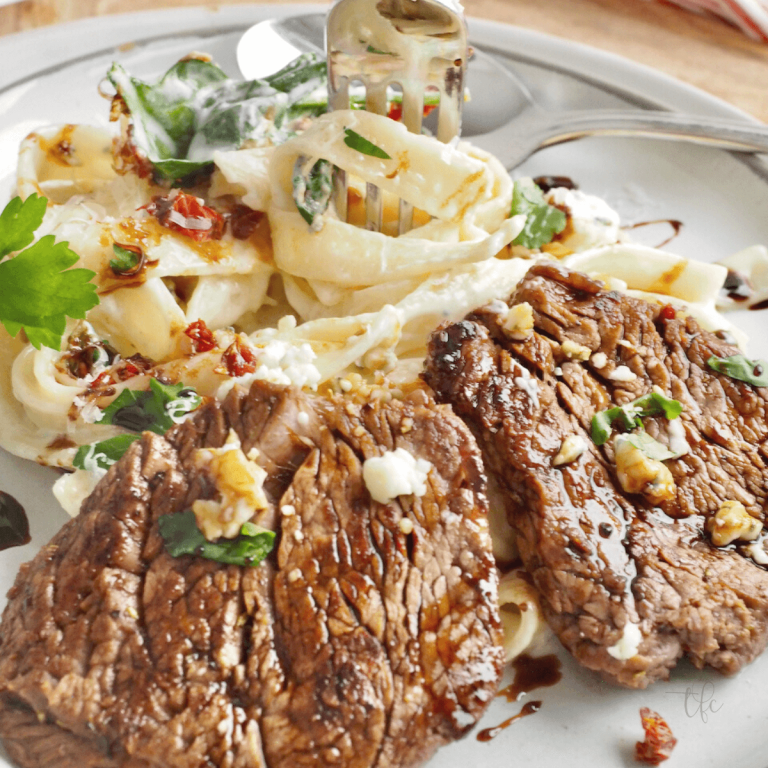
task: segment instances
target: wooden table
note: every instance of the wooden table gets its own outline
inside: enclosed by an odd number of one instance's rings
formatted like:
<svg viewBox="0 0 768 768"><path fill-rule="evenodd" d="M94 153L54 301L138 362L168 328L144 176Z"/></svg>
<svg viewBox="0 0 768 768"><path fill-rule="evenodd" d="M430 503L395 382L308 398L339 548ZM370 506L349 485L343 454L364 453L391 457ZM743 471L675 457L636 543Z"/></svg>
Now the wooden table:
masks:
<svg viewBox="0 0 768 768"><path fill-rule="evenodd" d="M463 0L468 15L506 22L588 44L654 67L705 90L768 122L768 45L753 41L721 20L697 15L653 1L637 0ZM0 7L0 35L90 16L160 8L199 5L219 5L207 0L25 0L17 4Z"/></svg>

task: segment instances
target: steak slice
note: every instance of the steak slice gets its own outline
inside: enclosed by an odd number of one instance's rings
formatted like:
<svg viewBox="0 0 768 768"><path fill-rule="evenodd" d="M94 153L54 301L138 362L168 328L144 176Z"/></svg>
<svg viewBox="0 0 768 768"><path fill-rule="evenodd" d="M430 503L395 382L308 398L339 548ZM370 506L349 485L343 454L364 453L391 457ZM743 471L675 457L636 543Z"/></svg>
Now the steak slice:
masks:
<svg viewBox="0 0 768 768"><path fill-rule="evenodd" d="M210 404L163 437L147 433L115 464L80 511L16 578L0 628L0 735L11 757L24 768L149 767L295 768L299 766L417 766L438 747L468 732L495 693L503 662L495 574L486 519L485 480L477 444L460 419L419 392L404 401L367 403L313 396L256 382L247 395L235 389L222 406ZM187 510L196 498L214 498L215 485L195 467L195 449L222 446L231 428L240 436L245 454L255 447L270 479L264 484L270 505L255 521L278 531L274 553L257 568L230 566L195 557L171 558L158 531L158 517ZM372 501L362 478L361 461L397 447L432 462L425 496L401 496L386 505Z"/></svg>
<svg viewBox="0 0 768 768"><path fill-rule="evenodd" d="M602 289L602 284L552 264L533 266L511 297L509 307L526 301L533 309L534 331L526 341L513 341L503 327L506 308L491 305L432 333L424 377L442 402L451 404L477 436L487 467L503 484L509 520L517 533L520 556L541 595L544 611L553 630L580 663L623 685L640 688L664 678L685 652L697 667L709 665L729 675L763 651L768 635L768 573L734 545L722 549L712 544L704 522L727 500L740 500L751 514L765 521L768 492L768 392L711 371L705 363L711 355L728 356L739 351L668 308ZM598 448L590 438L591 419L597 411L628 403L656 387L683 404L681 423L691 452L666 463L675 480L674 498L655 504L642 495L625 493L618 479L612 442ZM555 467L553 461L566 437L580 435L587 449L573 462ZM668 446L670 422L660 416L643 419L648 433ZM567 357L568 340L599 354L583 362ZM631 641L638 625L642 636L635 653Z"/></svg>

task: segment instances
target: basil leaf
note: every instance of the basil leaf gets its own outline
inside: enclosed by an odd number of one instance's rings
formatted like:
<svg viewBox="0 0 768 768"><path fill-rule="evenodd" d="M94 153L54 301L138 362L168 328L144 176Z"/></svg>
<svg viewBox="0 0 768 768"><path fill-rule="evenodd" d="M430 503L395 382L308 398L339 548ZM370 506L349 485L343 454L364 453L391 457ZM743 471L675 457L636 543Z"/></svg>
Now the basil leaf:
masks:
<svg viewBox="0 0 768 768"><path fill-rule="evenodd" d="M130 76L121 65L114 62L107 75L129 111L133 127L133 141L153 166L157 176L181 184L192 183L196 175L212 170L214 150L236 150L247 140L265 138L276 144L286 140L290 133L282 127L289 109L326 84L325 63L313 54L304 54L267 79L239 82L229 79L224 72L212 63L195 59L182 60L169 69L158 83L151 84Z"/></svg>
<svg viewBox="0 0 768 768"><path fill-rule="evenodd" d="M138 266L141 256L133 251L113 243L113 251L116 257L109 262L111 270L116 273L130 273Z"/></svg>
<svg viewBox="0 0 768 768"><path fill-rule="evenodd" d="M198 528L194 512L188 510L181 513L161 516L158 521L160 533L165 543L166 551L173 557L192 555L215 561L220 563L253 567L258 565L274 547L275 533L249 522L243 524L239 536L233 539L220 539L214 542L209 542Z"/></svg>
<svg viewBox="0 0 768 768"><path fill-rule="evenodd" d="M593 441L598 446L605 444L612 434L612 426L615 420L620 420L621 424L625 429L630 430L642 425L637 411L633 402L623 406L617 406L595 414L593 417L591 425L591 434Z"/></svg>
<svg viewBox="0 0 768 768"><path fill-rule="evenodd" d="M28 521L24 508L14 497L0 490L0 550L26 544L31 540Z"/></svg>
<svg viewBox="0 0 768 768"><path fill-rule="evenodd" d="M125 454L132 443L140 439L140 435L132 434L122 434L96 443L80 446L73 461L73 465L77 468L85 470L92 470L96 468L107 469Z"/></svg>
<svg viewBox="0 0 768 768"><path fill-rule="evenodd" d="M640 431L631 434L621 435L620 439L629 443L650 458L655 460L662 461L676 457L677 455L644 431Z"/></svg>
<svg viewBox="0 0 768 768"><path fill-rule="evenodd" d="M662 394L654 391L638 398L631 402L622 406L618 406L596 413L593 417L591 424L591 436L595 444L599 446L605 444L612 434L612 425L616 420L620 420L622 426L628 431L642 426L642 418L649 416L662 415L669 420L679 417L684 407L679 401L668 398Z"/></svg>
<svg viewBox="0 0 768 768"><path fill-rule="evenodd" d="M713 370L734 379L748 383L756 387L768 387L768 362L760 359L750 360L742 354L738 354L725 358L721 358L713 355L707 361L707 365Z"/></svg>
<svg viewBox="0 0 768 768"><path fill-rule="evenodd" d="M669 420L679 417L683 410L683 406L679 401L669 398L658 392L654 391L633 401L632 405L640 411L640 417L656 415L663 415Z"/></svg>
<svg viewBox="0 0 768 768"><path fill-rule="evenodd" d="M300 214L310 226L315 226L315 220L328 209L333 189L333 167L329 161L321 159L316 162L305 175L304 169L307 162L306 158L300 156L296 161L294 168L293 180L293 198Z"/></svg>
<svg viewBox="0 0 768 768"><path fill-rule="evenodd" d="M382 159L391 159L391 156L383 150L351 129L346 128L344 132L345 134L344 143L349 147L363 154Z"/></svg>
<svg viewBox="0 0 768 768"><path fill-rule="evenodd" d="M524 228L512 243L531 249L536 249L551 241L554 235L563 231L567 222L567 218L564 212L557 208L548 204L544 199L541 189L529 178L515 180L510 217L523 213L527 216Z"/></svg>
<svg viewBox="0 0 768 768"><path fill-rule="evenodd" d="M104 411L103 417L96 423L120 426L135 432L148 430L162 435L175 424L181 416L196 409L203 400L192 388L186 387L181 383L174 385L165 385L152 377L149 391L125 389Z"/></svg>

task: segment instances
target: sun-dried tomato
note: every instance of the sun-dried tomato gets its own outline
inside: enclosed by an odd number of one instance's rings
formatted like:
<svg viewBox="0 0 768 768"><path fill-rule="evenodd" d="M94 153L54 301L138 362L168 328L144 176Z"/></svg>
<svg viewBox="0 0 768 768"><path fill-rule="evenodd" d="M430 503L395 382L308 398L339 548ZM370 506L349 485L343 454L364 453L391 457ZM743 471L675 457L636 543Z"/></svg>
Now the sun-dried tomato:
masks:
<svg viewBox="0 0 768 768"><path fill-rule="evenodd" d="M391 119L398 121L402 120L402 102L392 102L390 105L387 116ZM424 117L428 116L433 111L437 108L437 105L425 105L423 113Z"/></svg>
<svg viewBox="0 0 768 768"><path fill-rule="evenodd" d="M245 240L251 235L265 216L263 212L254 210L244 205L237 205L232 211L230 215L230 221L232 233L236 239Z"/></svg>
<svg viewBox="0 0 768 768"><path fill-rule="evenodd" d="M124 381L135 376L145 374L153 370L154 364L152 360L139 354L136 354L120 362L116 368L113 374L119 381Z"/></svg>
<svg viewBox="0 0 768 768"><path fill-rule="evenodd" d="M201 199L180 190L175 190L165 197L155 197L152 203L144 207L150 214L154 215L162 226L185 235L193 239L197 242L204 242L221 239L224 233L225 219L220 213L205 205ZM194 222L195 226L190 226Z"/></svg>
<svg viewBox="0 0 768 768"><path fill-rule="evenodd" d="M184 332L192 341L193 350L195 354L209 351L216 348L217 344L212 332L207 326L204 320L200 319L188 325Z"/></svg>
<svg viewBox="0 0 768 768"><path fill-rule="evenodd" d="M676 310L672 305L668 304L662 308L660 312L660 316L665 320L673 320L676 316Z"/></svg>
<svg viewBox="0 0 768 768"><path fill-rule="evenodd" d="M232 377L237 377L256 371L256 356L254 350L241 342L240 338L236 337L234 341L224 352L221 359L221 364L214 369L216 373L224 373Z"/></svg>
<svg viewBox="0 0 768 768"><path fill-rule="evenodd" d="M657 713L645 707L640 709L641 722L645 733L644 741L636 743L635 754L636 760L652 765L657 765L670 757L671 753L677 742L665 720Z"/></svg>

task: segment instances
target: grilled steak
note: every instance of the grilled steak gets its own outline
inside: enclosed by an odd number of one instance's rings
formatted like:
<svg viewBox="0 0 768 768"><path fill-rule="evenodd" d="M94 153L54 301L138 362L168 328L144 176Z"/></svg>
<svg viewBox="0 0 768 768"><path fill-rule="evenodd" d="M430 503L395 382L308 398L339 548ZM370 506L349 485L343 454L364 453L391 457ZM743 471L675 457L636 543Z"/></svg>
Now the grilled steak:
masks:
<svg viewBox="0 0 768 768"><path fill-rule="evenodd" d="M11 757L24 768L149 767L417 766L438 747L466 733L493 697L503 661L481 460L473 438L459 419L418 392L407 401L365 404L310 396L257 382L247 395L235 390L221 407L212 403L162 438L148 433L113 467L81 510L17 577L0 628L0 734ZM216 489L193 461L196 448L222 446L231 427L240 435L245 453L256 447L269 478L265 485L270 507L255 521L279 531L271 558L255 568L224 565L193 556L170 557L158 530L158 517L187 510L196 498L212 498ZM361 461L397 446L433 463L425 496L401 496L389 504L373 503L361 476Z"/></svg>
<svg viewBox="0 0 768 768"><path fill-rule="evenodd" d="M730 356L739 351L671 309L606 290L586 276L547 263L533 267L511 297L509 307L527 301L533 309L534 332L521 342L510 338L506 308L492 305L437 330L431 339L424 377L442 402L449 403L468 422L480 443L488 471L496 474L505 489L508 518L518 534L519 553L541 595L547 620L568 650L584 665L626 686L641 687L665 677L685 652L697 667L709 665L729 675L763 651L768 633L768 572L745 554L742 544L715 547L705 524L725 501L740 501L751 515L764 522L768 495L768 392L712 371L706 364L711 355ZM685 407L679 420L691 452L665 463L676 482L670 499L662 500L623 490L612 441L599 448L590 438L594 413L616 405L624 405L651 391L655 386ZM669 446L672 422L660 415L643 419L647 433ZM569 436L579 436L584 452L571 462L556 466L552 462Z"/></svg>

